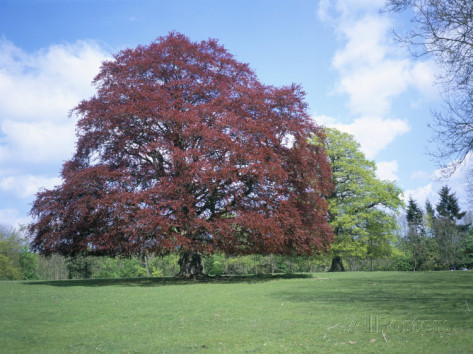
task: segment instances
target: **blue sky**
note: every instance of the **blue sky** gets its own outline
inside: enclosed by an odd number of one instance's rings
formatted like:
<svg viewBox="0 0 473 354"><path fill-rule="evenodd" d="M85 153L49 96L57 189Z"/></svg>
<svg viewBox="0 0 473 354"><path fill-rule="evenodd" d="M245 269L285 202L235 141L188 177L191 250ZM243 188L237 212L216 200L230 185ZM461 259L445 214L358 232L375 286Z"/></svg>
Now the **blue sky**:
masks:
<svg viewBox="0 0 473 354"><path fill-rule="evenodd" d="M28 214L38 188L50 188L60 183L59 173L63 162L73 154L75 139L75 118L68 118L68 112L81 100L94 94L90 82L98 72L101 62L123 48L149 43L173 30L181 32L196 41L215 37L240 61L249 63L263 83L275 85L301 84L306 92L310 113L318 123L335 127L355 135L367 157L377 162L379 178L395 180L404 191L406 198L411 195L423 204L427 197L435 204L437 191L442 184L449 183L466 208L464 168L458 171L446 182L433 179L438 166L426 155L427 148L435 148L434 143L429 143L431 132L427 125L431 120L431 109L440 103L439 91L434 82L439 69L430 58L413 59L406 50L393 41L391 28L406 29L407 20L378 12L385 0L209 1L104 1L4 1L0 1L0 224L18 225L30 221Z"/></svg>

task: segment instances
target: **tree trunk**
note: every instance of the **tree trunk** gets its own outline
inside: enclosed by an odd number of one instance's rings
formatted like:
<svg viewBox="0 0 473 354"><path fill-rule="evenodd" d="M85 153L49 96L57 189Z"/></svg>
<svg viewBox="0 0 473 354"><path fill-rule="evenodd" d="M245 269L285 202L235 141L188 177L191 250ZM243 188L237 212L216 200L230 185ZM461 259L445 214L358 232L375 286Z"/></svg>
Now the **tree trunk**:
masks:
<svg viewBox="0 0 473 354"><path fill-rule="evenodd" d="M275 268L275 264L274 259L272 254L271 253L270 258L271 274L274 275Z"/></svg>
<svg viewBox="0 0 473 354"><path fill-rule="evenodd" d="M148 257L146 253L144 253L143 256L145 267L147 277L150 277L150 274L148 264Z"/></svg>
<svg viewBox="0 0 473 354"><path fill-rule="evenodd" d="M329 270L330 272L345 271L342 260L343 259L339 256L334 256L336 257L332 258L332 262L330 270Z"/></svg>
<svg viewBox="0 0 473 354"><path fill-rule="evenodd" d="M182 253L178 262L180 267L180 271L177 276L187 278L194 278L203 277L204 275L203 271L203 267L201 263L201 255L194 253L195 254L187 253Z"/></svg>

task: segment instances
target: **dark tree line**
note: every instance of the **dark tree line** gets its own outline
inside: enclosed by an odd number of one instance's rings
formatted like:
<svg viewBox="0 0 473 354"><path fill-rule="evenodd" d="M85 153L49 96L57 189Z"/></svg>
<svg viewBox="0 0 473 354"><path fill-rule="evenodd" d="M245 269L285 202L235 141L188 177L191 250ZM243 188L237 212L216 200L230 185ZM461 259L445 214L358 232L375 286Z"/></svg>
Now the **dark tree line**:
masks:
<svg viewBox="0 0 473 354"><path fill-rule="evenodd" d="M460 210L457 197L447 186L443 186L439 192L439 200L434 209L427 199L424 212L415 201L410 197L406 212L407 229L401 245L407 252L411 261L413 270L448 269L453 269L472 266L473 258L471 244L473 240L473 233L470 222L466 217L466 212Z"/></svg>

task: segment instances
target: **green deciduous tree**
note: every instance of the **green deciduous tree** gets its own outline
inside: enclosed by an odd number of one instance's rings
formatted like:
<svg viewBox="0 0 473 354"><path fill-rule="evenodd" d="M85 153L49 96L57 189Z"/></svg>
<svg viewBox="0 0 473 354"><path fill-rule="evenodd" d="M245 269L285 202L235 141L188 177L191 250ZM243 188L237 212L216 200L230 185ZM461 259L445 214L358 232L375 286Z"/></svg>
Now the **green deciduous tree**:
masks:
<svg viewBox="0 0 473 354"><path fill-rule="evenodd" d="M93 271L93 260L88 257L81 255L76 256L68 258L66 261L66 265L68 272L68 279L87 279L92 277Z"/></svg>
<svg viewBox="0 0 473 354"><path fill-rule="evenodd" d="M11 280L20 279L38 279L39 277L37 270L38 264L38 255L30 251L26 240L22 237L22 233L21 231L5 225L0 225L0 279L7 279Z"/></svg>
<svg viewBox="0 0 473 354"><path fill-rule="evenodd" d="M473 267L473 227L470 226L466 234L461 247L460 249L460 253L461 261L462 265L467 267L469 268Z"/></svg>
<svg viewBox="0 0 473 354"><path fill-rule="evenodd" d="M38 271L38 254L31 252L28 245L24 244L20 252L19 259L20 267L22 271L22 278L26 280L35 280L40 278Z"/></svg>
<svg viewBox="0 0 473 354"><path fill-rule="evenodd" d="M339 131L335 129L326 129L326 149L332 168L333 181L335 186L334 192L329 197L329 207L330 223L334 230L335 236L335 242L331 249L333 258L331 270L344 270L342 258L349 257L364 259L371 259L387 256L391 254L397 226L394 215L402 204L400 197L401 191L394 183L380 180L375 174L376 168L375 163L367 159L361 151L360 146L351 135ZM320 144L319 138L314 138L310 141L314 144Z"/></svg>
<svg viewBox="0 0 473 354"><path fill-rule="evenodd" d="M19 256L21 248L21 240L19 235L17 231L11 228L4 225L0 225L0 279L10 279L8 280L20 279L21 275L19 260Z"/></svg>

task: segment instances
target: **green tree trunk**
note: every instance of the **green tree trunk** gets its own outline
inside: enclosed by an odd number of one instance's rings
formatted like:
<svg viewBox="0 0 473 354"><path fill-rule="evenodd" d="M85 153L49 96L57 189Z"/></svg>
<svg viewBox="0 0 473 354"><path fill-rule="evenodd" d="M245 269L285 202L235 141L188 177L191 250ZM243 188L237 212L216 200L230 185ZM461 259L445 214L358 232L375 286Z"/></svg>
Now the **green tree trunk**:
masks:
<svg viewBox="0 0 473 354"><path fill-rule="evenodd" d="M197 278L205 276L203 272L202 260L200 255L196 253L190 254L192 253L182 253L178 262L180 267L180 271L176 277L193 278Z"/></svg>
<svg viewBox="0 0 473 354"><path fill-rule="evenodd" d="M329 270L330 272L345 271L343 264L342 259L340 256L336 256L332 258L332 262L330 270Z"/></svg>

